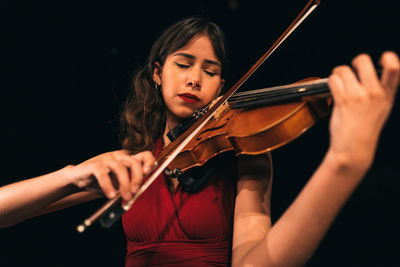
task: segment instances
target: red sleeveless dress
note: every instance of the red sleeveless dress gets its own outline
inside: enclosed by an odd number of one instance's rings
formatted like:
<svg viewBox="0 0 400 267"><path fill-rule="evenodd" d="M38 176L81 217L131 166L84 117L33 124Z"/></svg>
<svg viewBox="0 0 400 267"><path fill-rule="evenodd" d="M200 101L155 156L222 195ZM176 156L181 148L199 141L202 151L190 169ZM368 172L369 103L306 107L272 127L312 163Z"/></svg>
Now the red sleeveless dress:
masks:
<svg viewBox="0 0 400 267"><path fill-rule="evenodd" d="M167 179L162 173L153 183L136 201L128 211L123 214L122 221L127 241L126 267L141 266L226 266L230 265L233 219L236 179L223 174L232 167L232 162L221 161L221 165L224 170L222 177L220 172L212 179L208 183L204 189L195 193L184 192L179 185L174 192L170 192ZM161 139L156 143L154 153L156 157L164 147Z"/></svg>

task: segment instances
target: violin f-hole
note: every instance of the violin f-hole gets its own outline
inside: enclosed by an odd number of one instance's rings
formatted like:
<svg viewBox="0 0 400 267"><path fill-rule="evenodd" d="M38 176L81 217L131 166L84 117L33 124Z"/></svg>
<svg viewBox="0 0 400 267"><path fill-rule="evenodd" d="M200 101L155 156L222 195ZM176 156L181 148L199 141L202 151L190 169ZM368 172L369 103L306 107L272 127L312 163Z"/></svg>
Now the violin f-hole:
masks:
<svg viewBox="0 0 400 267"><path fill-rule="evenodd" d="M200 141L202 139L201 135L203 135L205 133L216 130L220 129L226 126L230 119L228 116L227 118L226 118L224 123L215 127L209 128L200 133L196 138L197 141Z"/></svg>

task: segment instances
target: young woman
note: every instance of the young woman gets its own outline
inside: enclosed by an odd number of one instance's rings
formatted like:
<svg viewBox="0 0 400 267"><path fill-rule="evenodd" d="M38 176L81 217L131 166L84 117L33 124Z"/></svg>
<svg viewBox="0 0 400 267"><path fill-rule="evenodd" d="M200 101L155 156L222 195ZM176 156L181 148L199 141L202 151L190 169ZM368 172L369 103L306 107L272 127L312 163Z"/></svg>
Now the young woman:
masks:
<svg viewBox="0 0 400 267"><path fill-rule="evenodd" d="M228 154L215 159L213 176L197 190L190 192L175 178L162 175L146 190L123 216L123 224L128 243L126 266L162 265L168 266L301 266L307 262L344 204L363 178L372 163L380 133L393 105L395 94L399 83L400 65L397 55L392 52L386 52L381 56L382 76L378 78L370 58L365 54L357 56L352 63L354 71L348 66L340 66L334 69L328 80L334 102L330 124L330 146L322 162L298 196L275 224L271 226L270 202L272 179L271 155L247 156L234 157ZM174 24L163 33L153 46L145 66L134 78L132 91L125 104L122 121L124 135L123 150L106 153L75 166L68 166L56 172L3 187L0 191L0 225L6 227L36 215L91 200L102 196L102 192L111 199L119 190L124 200L130 199L143 181L143 176L150 172L155 158L170 142L167 133L197 110L206 105L220 94L225 82L226 61L223 34L216 25L200 18L188 18Z"/></svg>

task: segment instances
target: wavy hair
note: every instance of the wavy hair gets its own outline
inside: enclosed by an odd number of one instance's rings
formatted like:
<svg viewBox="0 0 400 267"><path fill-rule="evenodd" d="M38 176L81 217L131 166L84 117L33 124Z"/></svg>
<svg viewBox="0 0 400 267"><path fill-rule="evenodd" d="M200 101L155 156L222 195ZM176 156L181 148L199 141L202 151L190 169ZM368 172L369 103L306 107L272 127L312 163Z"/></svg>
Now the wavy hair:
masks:
<svg viewBox="0 0 400 267"><path fill-rule="evenodd" d="M157 90L156 85L153 79L153 74L156 62L163 66L168 55L173 53L183 47L196 35L205 35L209 37L213 45L216 56L223 66L221 76L225 78L227 61L226 57L225 39L222 30L214 23L200 17L188 17L175 23L165 30L158 38L153 45L145 64L134 76L132 82L131 89L122 108L120 133L121 133L122 148L134 152L139 152L145 150L151 150L156 140L162 136L165 129L166 118L165 115L165 104L162 96L160 90Z"/></svg>

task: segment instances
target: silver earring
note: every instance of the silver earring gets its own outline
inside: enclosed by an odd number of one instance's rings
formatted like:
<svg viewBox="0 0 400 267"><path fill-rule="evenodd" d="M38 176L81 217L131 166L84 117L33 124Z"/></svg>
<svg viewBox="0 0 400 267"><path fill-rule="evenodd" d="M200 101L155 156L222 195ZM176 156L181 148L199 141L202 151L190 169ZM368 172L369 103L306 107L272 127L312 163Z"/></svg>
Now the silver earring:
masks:
<svg viewBox="0 0 400 267"><path fill-rule="evenodd" d="M161 91L161 86L156 83L155 85L155 89L158 91Z"/></svg>

